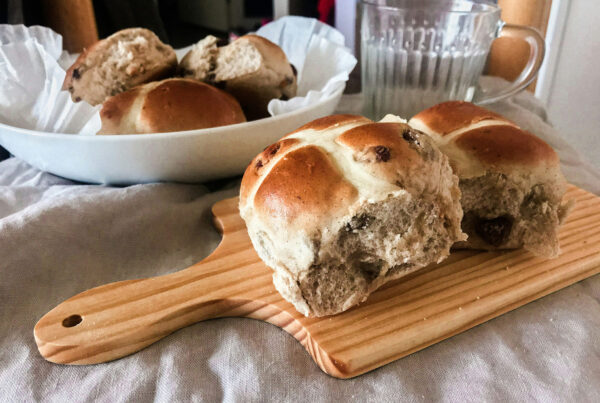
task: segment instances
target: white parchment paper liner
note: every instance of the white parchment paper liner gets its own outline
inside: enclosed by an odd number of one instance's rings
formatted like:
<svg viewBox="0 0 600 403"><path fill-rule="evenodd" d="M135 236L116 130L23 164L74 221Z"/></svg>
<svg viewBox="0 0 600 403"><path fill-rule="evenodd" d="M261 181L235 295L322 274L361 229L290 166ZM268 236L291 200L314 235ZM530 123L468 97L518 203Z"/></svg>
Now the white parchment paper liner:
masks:
<svg viewBox="0 0 600 403"><path fill-rule="evenodd" d="M349 49L344 46L344 37L340 32L329 26L314 19L294 16L288 16L261 27L256 33L278 44L283 49L291 63L298 69L298 96L286 101L278 100L271 100L268 106L271 115L276 115L304 107L320 100L343 88L357 62Z"/></svg>
<svg viewBox="0 0 600 403"><path fill-rule="evenodd" d="M61 89L66 71L56 62L62 53L62 37L47 28L36 26L28 28L21 25L0 25L0 97L0 121L8 125L45 132L64 133L94 133L101 127L98 113L99 107L93 107L84 102L73 103L69 93Z"/></svg>
<svg viewBox="0 0 600 403"><path fill-rule="evenodd" d="M93 107L84 102L72 103L69 93L61 90L65 75L65 69L73 59L62 52L62 37L49 29L37 26L28 28L21 25L0 25L0 122L13 126L45 132L93 135L100 129L99 106ZM269 113L274 116L299 109L325 98L342 89L356 63L356 59L344 45L344 38L340 32L314 19L299 17L284 17L259 29L256 34L266 37L283 48L288 58L298 71L298 96L286 101L272 100L268 106Z"/></svg>

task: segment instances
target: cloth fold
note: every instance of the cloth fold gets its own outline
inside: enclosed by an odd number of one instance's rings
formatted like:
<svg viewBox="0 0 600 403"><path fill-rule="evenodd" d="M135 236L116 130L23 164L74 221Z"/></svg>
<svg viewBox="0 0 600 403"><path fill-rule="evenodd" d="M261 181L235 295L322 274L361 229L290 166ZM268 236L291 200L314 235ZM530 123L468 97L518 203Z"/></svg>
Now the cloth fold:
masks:
<svg viewBox="0 0 600 403"><path fill-rule="evenodd" d="M229 401L416 401L600 401L600 276L592 277L381 368L352 380L339 380L324 374L297 341L276 326L249 319L231 318L206 321L181 330L135 354L113 362L87 366L63 366L46 362L39 354L31 331L39 318L62 301L89 288L121 280L155 276L179 270L205 258L216 246L221 238L211 225L210 207L217 201L238 194L239 178L205 185L149 184L119 188L80 184L39 171L14 157L0 162L0 363L0 395L3 401L96 401L107 402L136 401ZM537 103L520 97L493 107L533 132L543 123L543 108L535 113ZM597 173L578 162L577 153L567 152L570 159L565 160L564 141L558 135L553 144L561 154L568 178L582 187L598 191ZM340 106L349 108L350 97Z"/></svg>

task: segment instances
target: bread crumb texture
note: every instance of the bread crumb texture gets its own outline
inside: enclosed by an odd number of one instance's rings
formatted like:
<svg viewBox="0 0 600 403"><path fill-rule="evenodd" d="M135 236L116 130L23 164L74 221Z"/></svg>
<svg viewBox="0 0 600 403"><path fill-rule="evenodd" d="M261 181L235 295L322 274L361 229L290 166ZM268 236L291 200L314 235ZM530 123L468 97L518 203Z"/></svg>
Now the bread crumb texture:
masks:
<svg viewBox="0 0 600 403"><path fill-rule="evenodd" d="M554 257L559 254L558 229L572 205L570 201L564 202L563 197L566 191L566 181L560 169L560 161L555 151L544 141L497 114L467 102L451 101L433 107L419 113L409 121L410 125L430 135L441 151L449 157L450 163L458 177L462 195L461 202L464 213L462 229L468 236L468 240L457 243L454 247L490 250L524 247L539 256Z"/></svg>
<svg viewBox="0 0 600 403"><path fill-rule="evenodd" d="M102 104L108 97L117 94L144 83L166 77L174 72L177 65L176 55L171 47L161 42L157 36L149 30L141 28L130 28L118 32L98 42L82 53L76 61L67 72L63 88L69 90L74 101L84 100L92 105Z"/></svg>

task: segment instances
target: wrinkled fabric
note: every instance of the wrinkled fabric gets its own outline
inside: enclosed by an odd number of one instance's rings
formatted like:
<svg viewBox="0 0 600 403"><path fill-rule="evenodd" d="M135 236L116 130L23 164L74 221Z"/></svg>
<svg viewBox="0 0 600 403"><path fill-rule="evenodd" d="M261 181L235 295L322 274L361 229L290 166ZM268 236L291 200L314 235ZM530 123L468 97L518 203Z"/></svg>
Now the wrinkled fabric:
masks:
<svg viewBox="0 0 600 403"><path fill-rule="evenodd" d="M149 184L119 188L80 184L44 173L13 157L0 162L0 363L0 401L89 401L112 402L135 401L312 401L445 401L468 402L493 401L600 401L600 276L595 276L352 380L338 380L323 373L294 338L273 325L249 319L231 318L206 321L181 330L135 354L110 363L84 366L63 366L46 362L38 353L32 333L37 320L60 302L89 288L121 280L154 276L182 269L209 255L221 238L211 225L210 208L216 201L237 195L240 178L209 185ZM574 166L567 177L588 189L598 187L594 171L578 176ZM501 106L510 118L524 113L533 123L538 119L526 114L516 101Z"/></svg>

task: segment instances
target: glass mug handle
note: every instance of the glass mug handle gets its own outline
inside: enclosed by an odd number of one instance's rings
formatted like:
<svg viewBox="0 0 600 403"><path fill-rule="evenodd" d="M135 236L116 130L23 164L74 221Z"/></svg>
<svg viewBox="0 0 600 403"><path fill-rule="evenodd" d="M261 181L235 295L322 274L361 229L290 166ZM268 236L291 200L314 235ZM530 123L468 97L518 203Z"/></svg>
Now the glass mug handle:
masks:
<svg viewBox="0 0 600 403"><path fill-rule="evenodd" d="M483 94L481 99L473 101L480 105L489 104L514 95L525 88L533 81L539 70L543 61L545 52L545 42L539 31L534 28L526 26L511 24L504 24L498 37L506 37L519 38L524 40L529 44L530 52L528 61L523 70L517 78L512 84L498 92L487 94Z"/></svg>

